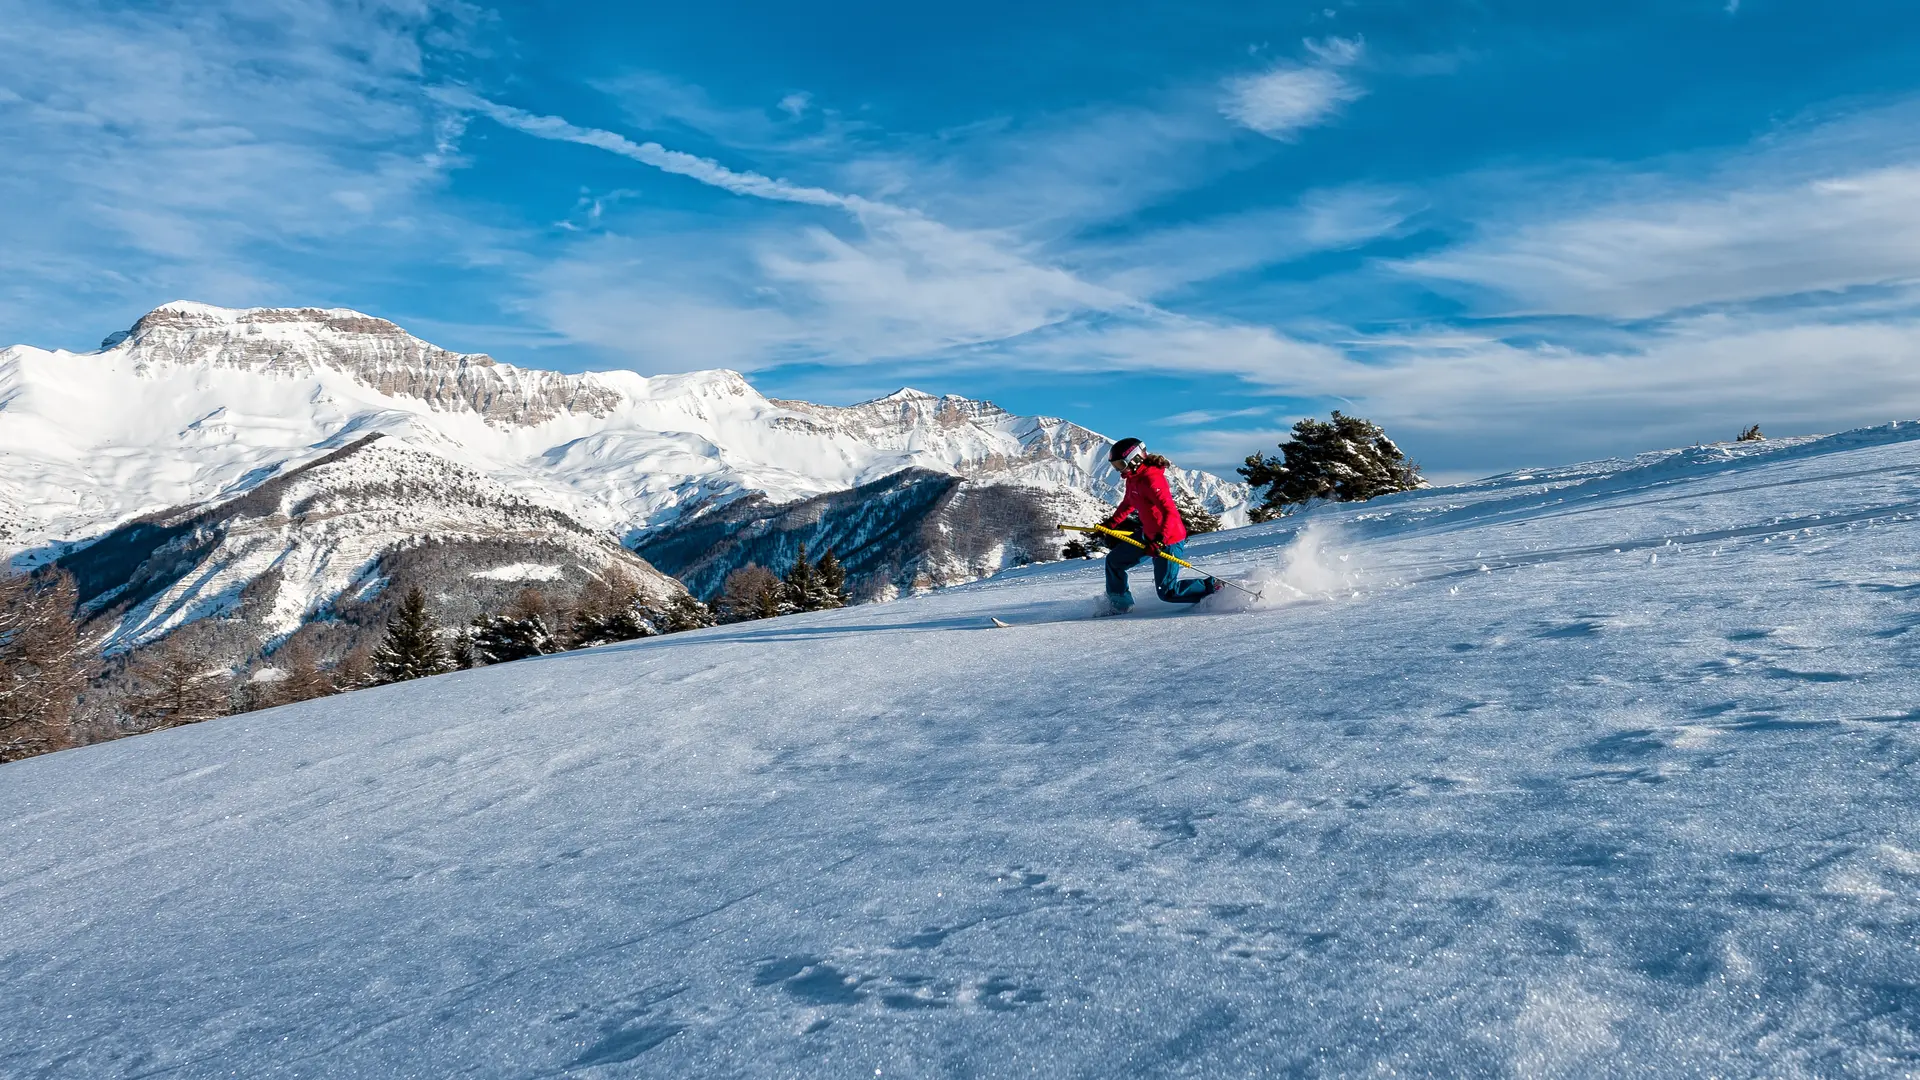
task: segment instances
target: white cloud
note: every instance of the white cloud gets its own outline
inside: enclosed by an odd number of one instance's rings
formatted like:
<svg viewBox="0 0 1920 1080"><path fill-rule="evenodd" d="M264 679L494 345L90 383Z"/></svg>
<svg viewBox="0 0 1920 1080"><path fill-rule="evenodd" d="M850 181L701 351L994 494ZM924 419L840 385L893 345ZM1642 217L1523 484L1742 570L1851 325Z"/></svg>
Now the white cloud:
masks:
<svg viewBox="0 0 1920 1080"><path fill-rule="evenodd" d="M1225 477L1237 479L1233 471L1248 456L1256 452L1273 453L1276 447L1291 437L1290 427L1264 427L1252 429L1218 429L1183 432L1169 439L1160 440L1160 448L1183 467L1204 469Z"/></svg>
<svg viewBox="0 0 1920 1080"><path fill-rule="evenodd" d="M1361 40L1332 37L1319 41L1309 40L1304 43L1317 62L1307 65L1283 65L1261 74L1236 77L1225 82L1226 96L1220 107L1225 116L1272 139L1288 139L1302 130L1322 124L1333 117L1341 107L1365 96L1366 91L1335 69L1355 64L1364 52Z"/></svg>
<svg viewBox="0 0 1920 1080"><path fill-rule="evenodd" d="M1234 410L1195 410L1184 412L1163 418L1160 423L1172 426L1194 426L1218 423L1225 420L1270 416L1274 410L1266 407L1257 407Z"/></svg>
<svg viewBox="0 0 1920 1080"><path fill-rule="evenodd" d="M1336 114L1341 106L1364 97L1365 92L1337 72L1323 67L1284 67L1261 74L1234 78L1226 84L1227 97L1222 105L1223 114L1248 128L1274 139L1287 139L1300 131L1321 124Z"/></svg>
<svg viewBox="0 0 1920 1080"><path fill-rule="evenodd" d="M812 94L800 90L783 95L770 109L760 105L739 106L717 101L702 87L662 72L636 69L616 76L589 80L589 85L617 102L633 125L652 132L695 130L735 150L749 150L764 154L827 159L841 152L869 125L832 109L815 107Z"/></svg>
<svg viewBox="0 0 1920 1080"><path fill-rule="evenodd" d="M659 72L642 70L623 73L619 77L593 80L590 85L619 103L633 123L648 129L677 125L721 136L733 143L762 144L776 137L778 124L761 109L735 107L715 102L703 88Z"/></svg>
<svg viewBox="0 0 1920 1080"><path fill-rule="evenodd" d="M1276 392L1290 392L1293 387L1322 385L1337 379L1339 372L1358 366L1338 349L1293 338L1268 327L1218 323L1155 310L1128 317L1078 320L979 353L969 361L954 356L952 363L997 364L1013 363L1059 372L1090 372L1127 371L1231 375Z"/></svg>
<svg viewBox="0 0 1920 1080"><path fill-rule="evenodd" d="M1642 446L1669 445L1707 437L1746 416L1791 430L1872 423L1920 416L1920 320L1908 318L1847 325L1785 320L1761 326L1715 317L1685 322L1651 337L1633 351L1587 353L1561 348L1524 348L1500 342L1438 354L1412 354L1342 378L1347 393L1375 402L1383 414L1434 431L1479 429L1537 436L1555 426L1644 433Z"/></svg>
<svg viewBox="0 0 1920 1080"><path fill-rule="evenodd" d="M750 296L727 297L719 281L708 278L689 282L636 256L631 241L603 237L583 249L538 268L532 275L533 296L524 303L528 314L570 342L592 346L606 356L652 374L721 367L749 371L780 362L801 335L793 319L774 307L754 305ZM704 268L694 264L685 266L686 276L701 275Z"/></svg>
<svg viewBox="0 0 1920 1080"><path fill-rule="evenodd" d="M805 305L829 313L844 340L837 351L855 355L910 355L1017 336L1083 312L1125 310L1136 306L1130 297L1083 281L1068 272L1021 257L1004 238L952 229L910 212L870 209L862 213L863 235L849 241L821 228L805 230L800 247L769 248L759 262L777 288L797 290Z"/></svg>
<svg viewBox="0 0 1920 1080"><path fill-rule="evenodd" d="M1167 92L1149 105L1102 106L1017 120L1001 116L928 136L902 138L842 156L838 168L844 186L917 206L930 215L958 226L990 228L1016 223L1028 240L1053 239L1118 219L1205 182L1249 156L1219 121L1214 94Z"/></svg>
<svg viewBox="0 0 1920 1080"><path fill-rule="evenodd" d="M605 236L577 247L535 276L532 312L568 337L597 345L624 362L653 372L719 366L753 370L799 361L837 365L862 365L885 359L922 356L1010 339L1092 312L1130 310L1132 300L1011 252L995 237L955 230L909 212L868 207L841 233L816 225L795 228L770 225L738 232L722 244L704 232L636 238Z"/></svg>
<svg viewBox="0 0 1920 1080"><path fill-rule="evenodd" d="M605 348L626 363L653 370L722 364L751 370L803 360L840 366L942 355L957 364L1019 339L1007 362L1075 365L1082 358L1046 355L1049 329L1072 339L1075 324L1111 319L1156 329L1155 348L1175 350L1206 323L1171 315L1140 298L1160 287L1311 251L1362 243L1400 225L1398 195L1360 189L1313 193L1285 211L1206 222L1105 251L1062 238L1051 245L1036 241L1034 217L1018 211L1021 197L1048 191L1064 196L1054 219L1065 223L1084 211L1099 220L1131 205L1132 196L1114 194L1111 176L1156 171L1114 167L1113 141L1124 155L1190 157L1204 127L1177 110L1154 118L1092 117L1057 140L1019 132L984 186L961 182L939 161L893 158L898 173L852 170L891 192L886 199L776 178L668 148L447 90L442 99L534 136L594 146L664 171L753 199L831 209L845 215L843 223L768 218L717 236L650 234L645 242L616 240L576 247L551 271L536 275L539 297L529 306L563 334ZM957 227L897 198L985 186L1017 205L932 200L963 216L970 210L1022 220L1023 228ZM1197 361L1209 371L1259 370L1297 343L1270 330L1250 329L1236 337L1233 356ZM1141 352L1108 359L1136 369L1150 370L1159 360ZM1322 47L1338 59L1357 55L1357 45ZM1149 275L1114 273L1128 264L1155 266ZM1091 158L1102 164L1099 177L1081 174ZM595 314L600 308L621 309L618 318ZM1102 349L1125 340L1105 333Z"/></svg>
<svg viewBox="0 0 1920 1080"><path fill-rule="evenodd" d="M1599 206L1564 217L1493 230L1483 240L1399 265L1405 273L1474 284L1506 298L1489 305L1505 313L1526 312L1644 318L1699 305L1740 302L1920 278L1920 165L1900 165L1782 184L1755 177L1748 187L1711 193L1675 193Z"/></svg>
<svg viewBox="0 0 1920 1080"><path fill-rule="evenodd" d="M1367 186L1307 192L1291 205L1229 214L1146 232L1111 242L1077 245L1072 260L1102 282L1144 298L1224 275L1282 263L1318 252L1350 249L1399 232L1413 208L1404 194Z"/></svg>
<svg viewBox="0 0 1920 1080"><path fill-rule="evenodd" d="M732 170L708 158L668 149L657 142L636 143L614 132L576 126L559 117L538 115L490 101L460 89L440 88L433 96L451 106L478 112L506 126L540 138L576 143L603 149L657 169L744 196L795 203L851 209L865 202L857 197L839 194L822 188L796 184L755 173Z"/></svg>
<svg viewBox="0 0 1920 1080"><path fill-rule="evenodd" d="M1360 37L1344 38L1332 36L1324 39L1307 39L1303 43L1307 50L1323 63L1332 66L1347 66L1359 62L1364 50L1364 43Z"/></svg>

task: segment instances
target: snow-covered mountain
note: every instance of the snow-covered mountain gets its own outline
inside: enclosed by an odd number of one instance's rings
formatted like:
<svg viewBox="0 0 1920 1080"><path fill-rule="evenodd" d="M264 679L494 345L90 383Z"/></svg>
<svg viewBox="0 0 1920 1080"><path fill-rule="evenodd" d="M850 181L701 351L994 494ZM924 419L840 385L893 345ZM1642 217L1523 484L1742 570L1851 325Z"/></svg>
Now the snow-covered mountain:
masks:
<svg viewBox="0 0 1920 1080"><path fill-rule="evenodd" d="M431 589L439 616L456 624L504 605L507 593L533 583L577 593L587 580L618 570L657 603L683 591L680 584L633 555L611 538L449 459L370 433L325 456L275 476L239 496L205 506L137 518L58 561L75 575L81 601L98 617L109 617L108 650L157 637L188 623L217 617L233 647L220 650L242 660L261 644L284 639L315 618L337 619L396 580ZM377 635L390 602L381 602L364 628Z"/></svg>
<svg viewBox="0 0 1920 1080"><path fill-rule="evenodd" d="M433 678L0 765L1 1073L20 1076L1325 1077L1905 1077L1920 1058L1920 494L1920 423L1817 439L1695 448L1414 492L1195 539L1192 560L1268 588L1250 609L1226 592L1189 609L1145 599L1132 617L1091 620L1098 564L1048 563L902 602L715 628Z"/></svg>
<svg viewBox="0 0 1920 1080"><path fill-rule="evenodd" d="M445 462L469 497L478 476L507 495L634 546L657 538L663 551L688 547L676 531L745 498L773 506L836 495L916 469L957 479L916 521L883 523L914 543L885 553L833 521L821 529L873 549L870 567L906 586L967 580L1032 556L1010 543L972 545L964 558L931 539L949 529L951 503L988 487L1023 492L1061 513L1083 514L1117 497L1119 479L1103 461L1104 437L1062 419L1017 417L990 404L908 390L846 408L767 399L733 371L645 377L625 371L570 374L522 369L438 348L383 320L347 310L219 308L181 301L158 308L90 354L50 352L20 345L0 350L0 542L24 564L55 558L132 521L160 513L175 521L206 511L376 433L388 439L355 466L394 465L396 484L428 454ZM205 593L167 596L133 625L155 627L156 613L213 610L233 591L238 567L264 563L231 560L218 575L186 575ZM1245 490L1203 472L1177 476L1214 511L1242 521ZM314 580L292 588L279 611L310 603L348 579L341 548ZM433 493L415 484L420 521L393 519L387 549L427 534ZM318 564L283 558L270 564L288 578ZM363 573L380 542L369 533L357 547Z"/></svg>

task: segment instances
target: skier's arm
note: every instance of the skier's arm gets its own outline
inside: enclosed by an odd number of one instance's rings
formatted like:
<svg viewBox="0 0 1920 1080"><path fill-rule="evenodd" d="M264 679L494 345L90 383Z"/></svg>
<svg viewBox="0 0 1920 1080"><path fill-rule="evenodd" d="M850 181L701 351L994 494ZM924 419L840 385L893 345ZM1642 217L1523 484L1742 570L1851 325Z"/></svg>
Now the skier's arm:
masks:
<svg viewBox="0 0 1920 1080"><path fill-rule="evenodd" d="M1149 540L1158 548L1166 534L1166 525L1179 512L1163 470L1152 469L1146 475L1151 494L1151 507L1141 507L1141 519Z"/></svg>

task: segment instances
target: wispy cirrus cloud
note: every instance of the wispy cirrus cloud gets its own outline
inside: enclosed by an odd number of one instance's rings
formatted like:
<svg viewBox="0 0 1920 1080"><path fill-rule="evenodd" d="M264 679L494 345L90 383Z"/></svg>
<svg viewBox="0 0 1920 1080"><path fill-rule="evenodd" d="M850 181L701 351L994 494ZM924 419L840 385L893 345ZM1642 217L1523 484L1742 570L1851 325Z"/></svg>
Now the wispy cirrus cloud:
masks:
<svg viewBox="0 0 1920 1080"><path fill-rule="evenodd" d="M1365 185L1306 192L1291 204L1232 213L1077 246L1070 258L1104 282L1141 296L1153 296L1232 273L1258 269L1316 253L1355 248L1398 233L1419 204L1406 193Z"/></svg>
<svg viewBox="0 0 1920 1080"><path fill-rule="evenodd" d="M1233 129L1221 122L1212 94L1189 88L1157 94L1144 102L1102 104L1034 117L995 117L934 134L893 138L841 155L833 166L843 185L909 203L938 218L966 228L1017 228L1028 240L1056 240L1130 216L1252 161L1258 153L1236 144Z"/></svg>
<svg viewBox="0 0 1920 1080"><path fill-rule="evenodd" d="M751 371L795 363L856 367L991 345L1096 312L1137 309L1133 300L1001 248L991 238L952 229L909 214L867 212L844 229L766 225L740 230L723 245L700 230L680 235L602 236L580 244L532 273L529 311L555 330L646 371L721 366Z"/></svg>
<svg viewBox="0 0 1920 1080"><path fill-rule="evenodd" d="M432 96L449 106L479 113L502 125L536 137L596 147L670 174L681 176L736 194L762 199L852 210L871 204L868 200L811 186L796 184L748 171L736 171L708 158L667 148L654 141L636 142L616 133L600 129L577 126L560 117L541 115L502 105L459 88L435 88Z"/></svg>
<svg viewBox="0 0 1920 1080"><path fill-rule="evenodd" d="M97 327L99 306L144 309L154 298L187 295L233 303L292 302L322 291L276 255L290 247L357 235L370 249L389 251L446 224L426 200L455 164L459 121L424 97L421 87L430 51L460 50L479 13L463 4L430 0L382 0L354 5L284 0L266 18L257 6L225 1L149 8L27 1L10 5L0 35L0 159L33 165L0 173L0 194L9 208L0 218L0 321L27 327L62 317ZM260 57L273 57L272 77L262 75ZM441 237L485 231L445 229Z"/></svg>
<svg viewBox="0 0 1920 1080"><path fill-rule="evenodd" d="M831 156L845 151L850 140L869 130L867 125L832 109L819 106L810 92L793 90L773 101L751 106L717 101L704 87L661 71L638 70L592 80L590 86L616 103L633 124L650 131L696 132L730 148L783 155Z"/></svg>
<svg viewBox="0 0 1920 1080"><path fill-rule="evenodd" d="M732 169L710 159L497 104L460 91L440 91L438 97L533 136L596 147L668 173L746 198L837 210L845 216L838 230L819 222L772 222L739 231L730 244L715 245L711 237L651 235L645 241L608 236L571 252L537 274L558 330L665 365L715 361L750 370L790 362L858 364L1017 337L1082 313L1145 310L1136 299L1029 256L1013 235L951 227L918 211L879 200Z"/></svg>
<svg viewBox="0 0 1920 1080"><path fill-rule="evenodd" d="M1848 291L1920 279L1920 99L1910 98L1783 126L1738 149L1673 155L1642 165L1579 164L1506 175L1465 175L1436 186L1465 190L1475 207L1469 237L1424 255L1387 265L1410 277L1473 287L1475 312L1500 315L1550 314L1642 321L1697 307L1836 302Z"/></svg>
<svg viewBox="0 0 1920 1080"><path fill-rule="evenodd" d="M1782 184L1763 177L1747 178L1748 186L1708 193L1683 191L1580 209L1570 216L1493 229L1489 235L1456 248L1399 264L1405 273L1471 284L1493 292L1485 306L1505 312L1569 314L1638 319L1701 305L1745 302L1920 278L1920 162Z"/></svg>
<svg viewBox="0 0 1920 1080"><path fill-rule="evenodd" d="M1359 39L1331 38L1304 43L1315 61L1304 64L1284 64L1261 73L1234 77L1225 82L1221 113L1245 127L1274 139L1290 139L1301 131L1327 122L1344 106L1361 99L1367 92L1340 70L1358 61L1364 49Z"/></svg>
<svg viewBox="0 0 1920 1080"><path fill-rule="evenodd" d="M1421 349L1340 374L1337 391L1365 401L1375 417L1420 434L1424 442L1456 448L1476 442L1512 453L1516 447L1551 445L1581 455L1730 438L1749 423L1760 422L1773 434L1828 430L1920 415L1920 317L1840 324L1804 317L1745 321L1713 316L1679 322L1642 336L1631 348L1602 352L1498 341L1443 350Z"/></svg>
<svg viewBox="0 0 1920 1080"><path fill-rule="evenodd" d="M1165 417L1161 422L1168 425L1185 427L1217 424L1222 421L1271 416L1275 410L1270 407L1255 407L1232 410L1192 410Z"/></svg>

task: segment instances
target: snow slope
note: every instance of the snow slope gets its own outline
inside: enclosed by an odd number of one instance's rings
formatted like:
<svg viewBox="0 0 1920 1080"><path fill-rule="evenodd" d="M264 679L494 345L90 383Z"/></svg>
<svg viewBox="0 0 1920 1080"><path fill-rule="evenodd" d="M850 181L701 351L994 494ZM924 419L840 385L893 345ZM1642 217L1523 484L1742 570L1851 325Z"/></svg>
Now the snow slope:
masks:
<svg viewBox="0 0 1920 1080"><path fill-rule="evenodd" d="M0 766L1 1073L18 1076L1706 1076L1901 1076L1920 1063L1920 423L1820 439L1706 448L1502 477L1195 539L1193 560L1267 581L1270 599L1089 620L1098 564L1053 564L901 602L680 635L462 673Z"/></svg>

